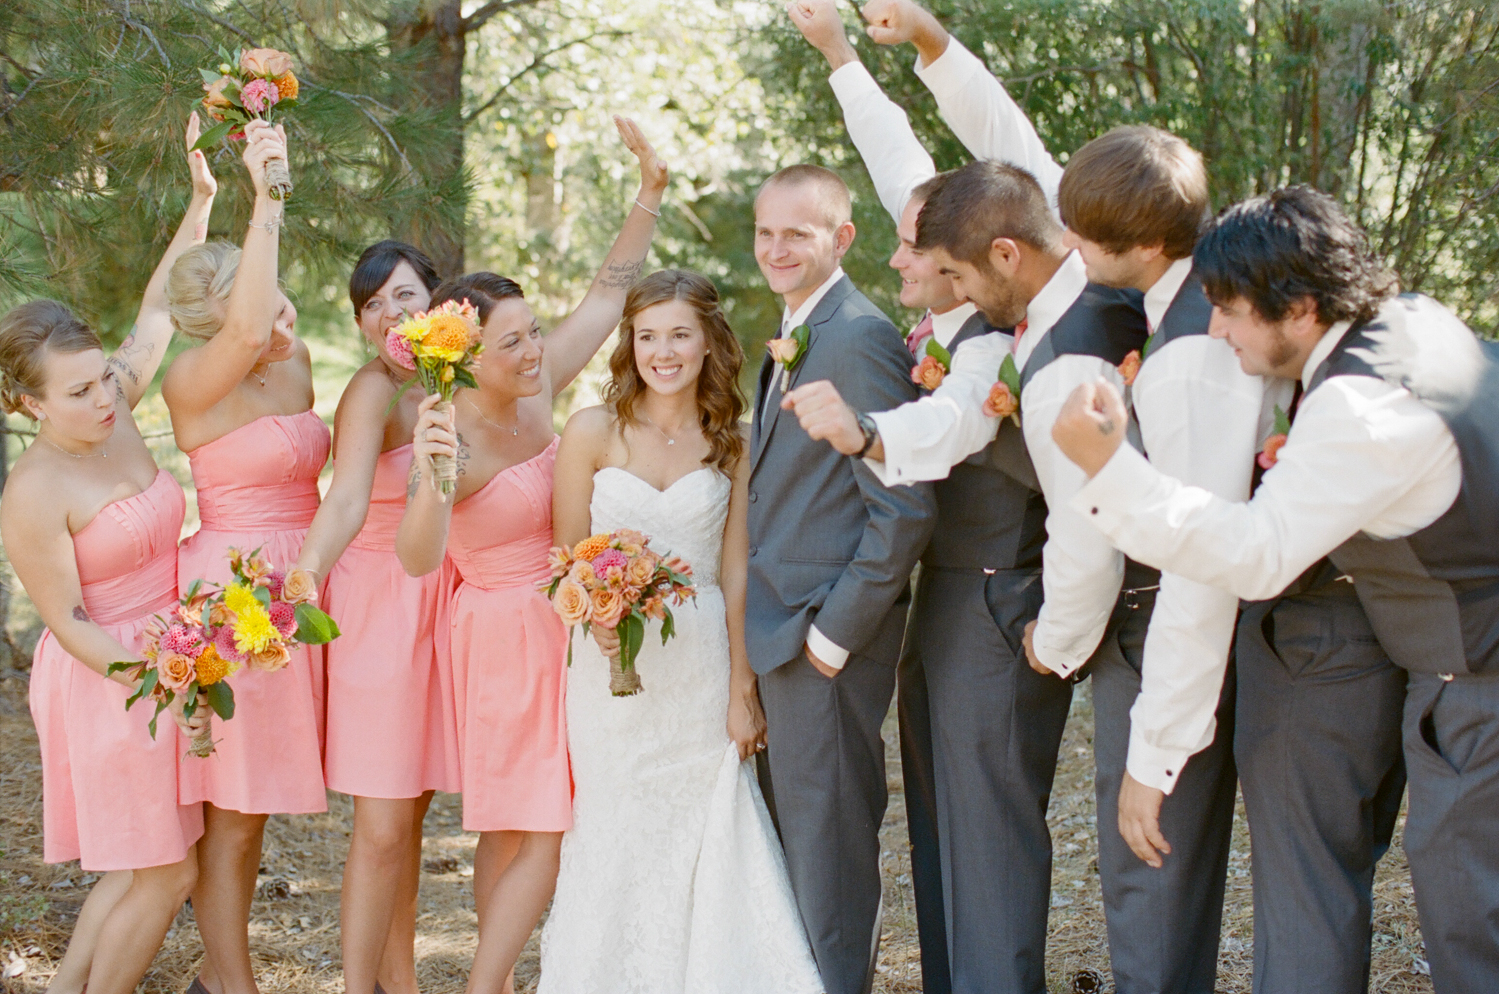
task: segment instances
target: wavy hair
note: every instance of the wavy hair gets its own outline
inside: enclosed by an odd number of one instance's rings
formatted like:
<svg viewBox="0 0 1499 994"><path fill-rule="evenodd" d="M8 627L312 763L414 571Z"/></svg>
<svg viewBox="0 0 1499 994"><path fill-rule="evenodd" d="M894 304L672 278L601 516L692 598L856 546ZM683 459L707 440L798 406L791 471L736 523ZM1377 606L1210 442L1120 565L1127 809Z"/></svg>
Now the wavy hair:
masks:
<svg viewBox="0 0 1499 994"><path fill-rule="evenodd" d="M711 448L703 463L714 466L731 477L745 450L739 423L747 407L738 384L744 353L723 312L718 292L713 282L701 274L684 270L663 270L648 275L633 285L627 294L617 345L609 360L610 380L603 390L603 398L621 429L625 425L639 426L634 407L648 389L637 367L634 352L634 322L639 313L652 306L675 300L686 302L696 315L706 337L707 351L696 387L700 426Z"/></svg>

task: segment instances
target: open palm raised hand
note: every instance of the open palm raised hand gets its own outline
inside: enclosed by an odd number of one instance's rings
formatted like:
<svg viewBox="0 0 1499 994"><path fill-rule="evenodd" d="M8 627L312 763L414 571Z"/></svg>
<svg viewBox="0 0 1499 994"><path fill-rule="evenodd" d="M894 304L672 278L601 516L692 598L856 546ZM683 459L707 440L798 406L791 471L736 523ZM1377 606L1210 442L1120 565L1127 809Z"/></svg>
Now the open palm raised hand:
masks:
<svg viewBox="0 0 1499 994"><path fill-rule="evenodd" d="M642 187L653 190L664 190L669 179L669 168L646 138L637 124L630 118L614 115L613 120L626 145L639 161L642 175Z"/></svg>
<svg viewBox="0 0 1499 994"><path fill-rule="evenodd" d="M187 124L185 136L188 162L191 176L194 194L201 197L213 197L217 191L217 183L212 174L204 152L192 150L200 135L200 121L195 110L190 114Z"/></svg>

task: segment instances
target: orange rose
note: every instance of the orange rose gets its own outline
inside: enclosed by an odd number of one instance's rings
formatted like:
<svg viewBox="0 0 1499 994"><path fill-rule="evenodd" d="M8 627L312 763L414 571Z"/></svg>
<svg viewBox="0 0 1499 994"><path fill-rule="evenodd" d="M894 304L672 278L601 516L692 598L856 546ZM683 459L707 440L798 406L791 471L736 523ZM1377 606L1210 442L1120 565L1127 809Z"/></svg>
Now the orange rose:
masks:
<svg viewBox="0 0 1499 994"><path fill-rule="evenodd" d="M580 584L569 579L565 579L559 584L553 599L553 607L565 625L570 627L589 619L592 607L588 593Z"/></svg>
<svg viewBox="0 0 1499 994"><path fill-rule="evenodd" d="M618 625L626 610L626 604L622 590L611 587L595 589L590 595L591 607L591 623L608 628L612 628Z"/></svg>
<svg viewBox="0 0 1499 994"><path fill-rule="evenodd" d="M284 643L277 641L267 645L265 649L249 654L248 665L253 669L268 672L274 672L283 669L290 661L290 653Z"/></svg>
<svg viewBox="0 0 1499 994"><path fill-rule="evenodd" d="M240 61L240 66L245 72L258 77L278 77L292 71L292 60L289 54L270 48L257 48L243 51Z"/></svg>
<svg viewBox="0 0 1499 994"><path fill-rule="evenodd" d="M587 560L580 559L574 562L568 573L568 579L585 588L595 584L597 577L592 564Z"/></svg>
<svg viewBox="0 0 1499 994"><path fill-rule="evenodd" d="M1131 350L1118 366L1118 370L1126 386L1132 385L1141 367L1142 360L1139 350Z"/></svg>
<svg viewBox="0 0 1499 994"><path fill-rule="evenodd" d="M799 350L799 344L795 339L788 337L778 337L768 341L766 347L773 361L784 366L794 361Z"/></svg>
<svg viewBox="0 0 1499 994"><path fill-rule="evenodd" d="M635 588L642 588L649 584L656 571L656 563L649 557L642 555L631 560L626 568L625 574L626 582Z"/></svg>
<svg viewBox="0 0 1499 994"><path fill-rule="evenodd" d="M159 654L156 663L159 682L168 689L177 694L184 693L197 676L193 660L182 653L167 651Z"/></svg>
<svg viewBox="0 0 1499 994"><path fill-rule="evenodd" d="M988 417L997 418L1012 417L1018 412L1019 406L1018 402L1005 383L997 381L991 388L988 397L983 406L983 413Z"/></svg>
<svg viewBox="0 0 1499 994"><path fill-rule="evenodd" d="M911 378L914 383L928 390L935 390L942 382L947 372L936 357L928 355L922 358L919 364L912 369Z"/></svg>
<svg viewBox="0 0 1499 994"><path fill-rule="evenodd" d="M1287 439L1286 434L1274 434L1266 441L1262 450L1257 457L1257 463L1263 470L1270 470L1278 461L1278 453L1285 444Z"/></svg>
<svg viewBox="0 0 1499 994"><path fill-rule="evenodd" d="M309 571L295 567L287 575L282 587L282 599L293 604L316 602L318 594L316 577Z"/></svg>

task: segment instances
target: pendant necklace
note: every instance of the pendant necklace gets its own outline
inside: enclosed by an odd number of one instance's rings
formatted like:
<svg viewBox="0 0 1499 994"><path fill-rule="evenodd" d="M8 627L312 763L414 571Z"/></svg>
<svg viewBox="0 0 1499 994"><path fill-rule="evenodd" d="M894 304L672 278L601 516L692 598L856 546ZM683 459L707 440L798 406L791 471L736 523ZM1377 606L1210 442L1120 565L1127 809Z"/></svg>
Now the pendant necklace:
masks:
<svg viewBox="0 0 1499 994"><path fill-rule="evenodd" d="M641 411L641 417L666 439L668 447L675 444L676 439L667 433L646 414Z"/></svg>
<svg viewBox="0 0 1499 994"><path fill-rule="evenodd" d="M518 436L518 432L519 410L517 405L516 418L516 425L507 428L487 418L484 414L471 399L464 397L468 404L485 423L499 430L509 430L513 436Z"/></svg>
<svg viewBox="0 0 1499 994"><path fill-rule="evenodd" d="M65 449L49 438L45 435L38 433L36 437L46 442L55 449L63 454L76 459L81 459L94 457L107 458L107 450L101 448L99 452L83 453L74 453Z"/></svg>

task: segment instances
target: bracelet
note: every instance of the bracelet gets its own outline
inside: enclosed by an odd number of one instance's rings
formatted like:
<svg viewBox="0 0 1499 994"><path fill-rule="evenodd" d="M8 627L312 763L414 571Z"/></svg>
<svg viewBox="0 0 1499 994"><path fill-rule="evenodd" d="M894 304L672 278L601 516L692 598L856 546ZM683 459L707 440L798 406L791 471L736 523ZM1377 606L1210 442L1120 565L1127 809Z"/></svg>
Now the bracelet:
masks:
<svg viewBox="0 0 1499 994"><path fill-rule="evenodd" d="M655 217L659 218L661 215L660 211L653 210L641 203L638 198L634 202L636 207L637 206Z"/></svg>
<svg viewBox="0 0 1499 994"><path fill-rule="evenodd" d="M258 224L252 220L247 225L252 228L259 228L269 231L273 231L283 224L283 217L279 217L262 224Z"/></svg>

